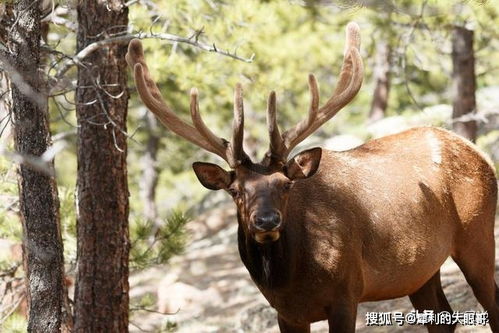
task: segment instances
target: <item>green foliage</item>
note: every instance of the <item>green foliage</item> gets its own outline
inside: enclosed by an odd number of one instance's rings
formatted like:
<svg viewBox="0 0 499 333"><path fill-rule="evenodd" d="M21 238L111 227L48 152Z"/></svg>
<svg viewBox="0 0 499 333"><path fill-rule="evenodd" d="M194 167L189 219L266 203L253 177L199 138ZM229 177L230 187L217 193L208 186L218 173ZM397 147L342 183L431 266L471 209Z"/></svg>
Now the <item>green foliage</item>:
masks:
<svg viewBox="0 0 499 333"><path fill-rule="evenodd" d="M172 333L177 331L178 329L178 324L175 322L168 320L163 324L163 327L161 328L161 332L168 333Z"/></svg>
<svg viewBox="0 0 499 333"><path fill-rule="evenodd" d="M142 297L141 297L139 301L134 306L134 308L139 309L145 309L154 307L156 303L156 299L150 294L146 294Z"/></svg>
<svg viewBox="0 0 499 333"><path fill-rule="evenodd" d="M130 264L132 268L139 269L145 268L152 265L165 263L173 256L182 253L187 240L187 235L184 226L188 222L188 218L182 213L178 211L173 211L162 226L156 226L151 222L143 220L138 220L130 225L131 240L132 244L130 252Z"/></svg>
<svg viewBox="0 0 499 333"><path fill-rule="evenodd" d="M68 188L59 186L58 191L59 191L60 209L60 219L64 249L64 254L65 262L73 265L76 261L77 244L76 235L76 223L75 200L74 188Z"/></svg>
<svg viewBox="0 0 499 333"><path fill-rule="evenodd" d="M16 211L18 203L18 195L15 166L11 162L2 156L0 156L0 239L8 239L16 242L20 242L22 238L22 227L17 216Z"/></svg>
<svg viewBox="0 0 499 333"><path fill-rule="evenodd" d="M21 315L17 313L14 313L8 317L3 323L3 324L0 328L2 332L15 333L23 333L27 332L27 320Z"/></svg>
<svg viewBox="0 0 499 333"><path fill-rule="evenodd" d="M0 238L4 239L8 239L21 242L22 237L22 227L16 215L11 212L2 211L0 214Z"/></svg>

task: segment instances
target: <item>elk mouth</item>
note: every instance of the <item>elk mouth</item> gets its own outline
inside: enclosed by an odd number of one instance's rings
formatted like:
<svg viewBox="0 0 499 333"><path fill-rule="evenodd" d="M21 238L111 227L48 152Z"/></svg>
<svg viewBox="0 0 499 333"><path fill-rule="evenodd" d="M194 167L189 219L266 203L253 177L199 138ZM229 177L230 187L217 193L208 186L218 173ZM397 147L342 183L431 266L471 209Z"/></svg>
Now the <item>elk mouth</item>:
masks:
<svg viewBox="0 0 499 333"><path fill-rule="evenodd" d="M280 232L276 230L272 231L264 232L255 232L254 236L255 240L259 243L264 244L276 241L280 238Z"/></svg>

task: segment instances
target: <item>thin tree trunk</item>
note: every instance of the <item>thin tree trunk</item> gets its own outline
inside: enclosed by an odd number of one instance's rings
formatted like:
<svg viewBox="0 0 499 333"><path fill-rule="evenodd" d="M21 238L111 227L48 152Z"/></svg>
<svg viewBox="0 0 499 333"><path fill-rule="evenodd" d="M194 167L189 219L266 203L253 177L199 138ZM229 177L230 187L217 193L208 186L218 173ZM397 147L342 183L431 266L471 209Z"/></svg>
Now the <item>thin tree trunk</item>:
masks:
<svg viewBox="0 0 499 333"><path fill-rule="evenodd" d="M10 119L12 107L12 99L10 79L6 71L0 71L0 143L9 141L10 133ZM11 20L13 20L13 9L11 4L0 3L0 42L4 44L8 44L8 31L11 24Z"/></svg>
<svg viewBox="0 0 499 333"><path fill-rule="evenodd" d="M66 325L69 316L65 309L65 299L63 248L60 229L59 204L55 178L31 169L25 165L20 165L18 181L20 201L20 216L23 226L23 257L27 286L27 295L29 312L28 325L28 332L60 332L69 329ZM15 22L11 27L8 41L11 52L10 64L21 78L12 82L13 125L15 148L22 155L41 156L51 144L48 117L47 97L45 89L46 85L40 74L40 8L30 0L21 0L14 3L14 12L17 16ZM52 163L48 168L53 171Z"/></svg>
<svg viewBox="0 0 499 333"><path fill-rule="evenodd" d="M158 227L158 214L156 202L156 189L158 182L158 177L157 154L159 146L160 138L157 133L158 131L158 125L156 117L151 112L147 112L145 118L146 116L147 145L141 160L142 164L142 179L140 185L140 192L144 207L143 210L144 216L146 220L154 225L155 232Z"/></svg>
<svg viewBox="0 0 499 333"><path fill-rule="evenodd" d="M454 26L452 37L452 51L453 73L452 77L453 109L453 128L455 132L465 137L474 142L477 134L477 124L473 117L476 111L475 90L476 90L475 65L473 46L473 31L467 29L459 26Z"/></svg>
<svg viewBox="0 0 499 333"><path fill-rule="evenodd" d="M383 118L387 109L390 85L390 74L391 52L390 44L388 40L379 40L376 45L376 50L374 74L375 87L369 115L369 122L373 122Z"/></svg>
<svg viewBox="0 0 499 333"><path fill-rule="evenodd" d="M11 127L10 124L10 119L12 107L12 99L10 79L5 71L0 71L0 145L2 145L2 142L6 142L9 140Z"/></svg>
<svg viewBox="0 0 499 333"><path fill-rule="evenodd" d="M107 333L128 331L128 307L129 303L128 264L129 245L128 220L129 210L126 159L127 144L125 134L128 97L126 63L124 59L126 52L126 45L108 45L91 54L78 69L78 86L76 94L78 130L77 229L77 264L78 268L75 295L75 332L103 332ZM128 22L128 10L123 1L117 0L79 0L77 5L78 19L77 50L80 50L92 43L117 33L125 32Z"/></svg>

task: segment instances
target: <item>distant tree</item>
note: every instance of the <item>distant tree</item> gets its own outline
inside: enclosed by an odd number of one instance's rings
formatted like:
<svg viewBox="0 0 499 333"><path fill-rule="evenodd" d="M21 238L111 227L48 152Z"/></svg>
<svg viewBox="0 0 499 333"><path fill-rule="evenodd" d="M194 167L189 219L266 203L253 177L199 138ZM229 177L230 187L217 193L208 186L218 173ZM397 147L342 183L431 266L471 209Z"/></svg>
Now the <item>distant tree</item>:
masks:
<svg viewBox="0 0 499 333"><path fill-rule="evenodd" d="M371 106L369 114L369 121L372 122L380 119L384 117L387 108L390 88L390 75L392 52L390 33L387 33L382 34L377 42L375 42L375 62L373 72L373 78L375 86L371 103Z"/></svg>
<svg viewBox="0 0 499 333"><path fill-rule="evenodd" d="M77 272L75 296L75 332L128 332L129 291L128 274L129 241L128 220L129 209L126 160L127 152L127 143L125 134L128 97L127 84L127 69L124 57L126 53L126 44L122 43L99 48L85 58L78 68L78 78L76 94L78 130L77 156L78 160L77 183ZM128 10L123 0L79 0L77 6L78 17L77 52L89 45L103 39L127 34Z"/></svg>
<svg viewBox="0 0 499 333"><path fill-rule="evenodd" d="M157 120L151 112L147 112L145 116L145 126L147 139L144 151L141 159L142 167L142 175L140 185L140 193L143 204L143 214L146 221L153 224L155 228L159 228L158 211L156 201L156 190L158 183L159 174L158 169L158 150L160 142L159 128Z"/></svg>
<svg viewBox="0 0 499 333"><path fill-rule="evenodd" d="M453 67L452 80L453 128L455 132L475 142L477 135L477 124L473 117L476 112L476 103L475 94L476 88L475 65L475 59L473 46L474 32L462 26L455 25L452 30L452 61Z"/></svg>
<svg viewBox="0 0 499 333"><path fill-rule="evenodd" d="M53 165L51 161L43 168L35 169L28 163L21 163L18 169L18 177L20 212L20 217L23 227L23 257L29 314L28 323L28 332L58 332L70 330L70 323L64 281L63 246L61 236L59 214L59 203ZM21 162L32 161L42 156L51 146L48 115L46 84L41 74L40 38L41 40L40 6L30 0L19 0L3 8L11 17L2 19L9 22L7 40L9 50L2 55L3 70L10 74L12 94L12 111L14 143L17 156L21 158Z"/></svg>

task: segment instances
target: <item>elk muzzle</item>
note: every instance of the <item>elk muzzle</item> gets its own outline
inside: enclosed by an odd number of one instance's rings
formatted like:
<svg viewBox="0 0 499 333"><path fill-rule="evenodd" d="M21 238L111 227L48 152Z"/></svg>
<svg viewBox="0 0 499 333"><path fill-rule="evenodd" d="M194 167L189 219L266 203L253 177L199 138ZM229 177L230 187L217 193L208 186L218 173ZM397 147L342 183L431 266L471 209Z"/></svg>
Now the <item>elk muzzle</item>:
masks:
<svg viewBox="0 0 499 333"><path fill-rule="evenodd" d="M280 236L280 230L282 223L281 215L278 211L272 210L273 211L261 212L257 212L251 215L251 228L254 234L254 237L257 242L262 243L272 242L278 240Z"/></svg>

